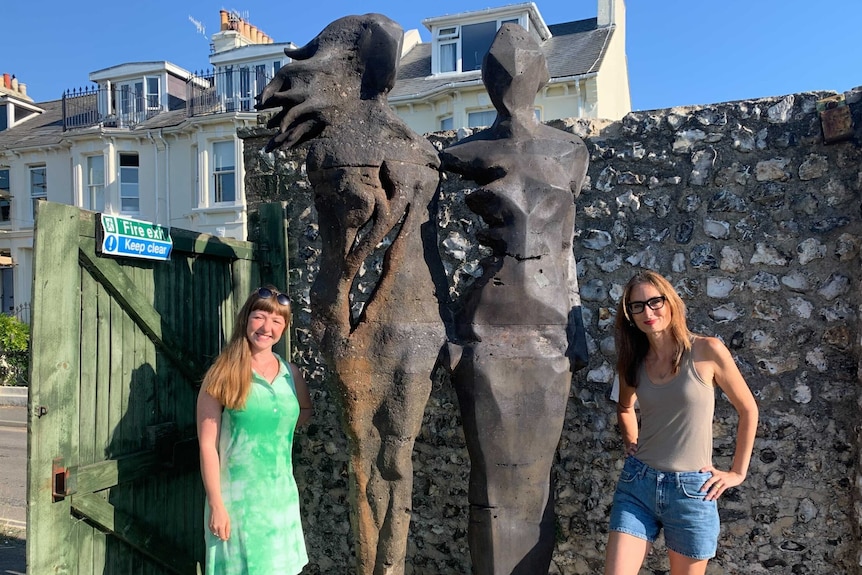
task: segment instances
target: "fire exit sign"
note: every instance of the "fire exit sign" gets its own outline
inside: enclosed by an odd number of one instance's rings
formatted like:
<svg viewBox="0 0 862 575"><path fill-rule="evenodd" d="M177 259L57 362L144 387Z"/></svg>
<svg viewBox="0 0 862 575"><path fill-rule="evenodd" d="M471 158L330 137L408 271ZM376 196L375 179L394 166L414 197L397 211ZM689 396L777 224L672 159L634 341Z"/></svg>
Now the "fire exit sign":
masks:
<svg viewBox="0 0 862 575"><path fill-rule="evenodd" d="M149 222L123 217L99 214L97 226L97 245L101 254L105 255L165 261L169 259L173 245L168 228Z"/></svg>

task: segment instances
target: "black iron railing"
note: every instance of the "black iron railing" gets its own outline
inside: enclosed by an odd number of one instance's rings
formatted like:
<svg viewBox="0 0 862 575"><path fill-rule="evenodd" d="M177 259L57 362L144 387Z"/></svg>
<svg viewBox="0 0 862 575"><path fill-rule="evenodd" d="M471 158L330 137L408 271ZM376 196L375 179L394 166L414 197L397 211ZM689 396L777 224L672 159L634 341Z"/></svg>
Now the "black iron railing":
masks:
<svg viewBox="0 0 862 575"><path fill-rule="evenodd" d="M234 67L224 70L199 72L187 81L187 97L186 101L188 116L192 117L204 115L231 112L254 112L255 96L260 93L272 77L256 67Z"/></svg>
<svg viewBox="0 0 862 575"><path fill-rule="evenodd" d="M125 86L117 88L81 88L65 91L62 100L63 124L64 130L101 125L105 127L131 128L163 110L162 106L140 92L134 91Z"/></svg>

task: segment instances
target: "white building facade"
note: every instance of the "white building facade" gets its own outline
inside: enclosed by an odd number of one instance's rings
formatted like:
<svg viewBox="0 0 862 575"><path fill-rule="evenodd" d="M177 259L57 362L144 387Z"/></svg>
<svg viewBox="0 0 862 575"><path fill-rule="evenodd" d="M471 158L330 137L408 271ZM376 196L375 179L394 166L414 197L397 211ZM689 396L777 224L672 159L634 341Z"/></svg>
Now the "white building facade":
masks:
<svg viewBox="0 0 862 575"><path fill-rule="evenodd" d="M62 99L35 104L20 85L4 82L0 95L0 221L0 311L28 321L33 267L34 213L38 202L45 200L219 236L246 239L247 229L241 142L236 135L237 128L256 125L257 117L253 99L287 60L283 49L293 44L279 44L231 12L221 11L221 30L212 37L211 71L197 75L165 61L128 63L90 73L93 89L65 93Z"/></svg>
<svg viewBox="0 0 862 575"><path fill-rule="evenodd" d="M431 42L420 43L418 33L406 35L398 78L388 102L400 117L417 133L486 126L493 122L496 112L481 80L481 64L498 29L505 23L517 23L531 34L545 53L551 78L537 96L535 103L537 119L544 122L555 119L581 117L615 120L623 117L631 108L625 45L625 0L598 0L596 18L546 25L535 3L530 2L425 19L422 23L431 33Z"/></svg>

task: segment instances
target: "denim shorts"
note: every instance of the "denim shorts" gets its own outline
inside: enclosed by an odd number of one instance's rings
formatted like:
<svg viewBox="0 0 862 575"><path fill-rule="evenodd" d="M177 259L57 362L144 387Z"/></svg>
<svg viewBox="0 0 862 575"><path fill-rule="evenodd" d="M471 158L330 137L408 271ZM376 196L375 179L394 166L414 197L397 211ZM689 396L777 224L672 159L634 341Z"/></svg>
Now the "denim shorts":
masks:
<svg viewBox="0 0 862 575"><path fill-rule="evenodd" d="M634 457L628 456L620 476L614 497L609 530L625 533L653 543L663 527L667 549L696 560L709 559L715 556L720 528L717 501L705 501L706 492L700 492L701 487L712 475L708 472L662 472L648 466Z"/></svg>

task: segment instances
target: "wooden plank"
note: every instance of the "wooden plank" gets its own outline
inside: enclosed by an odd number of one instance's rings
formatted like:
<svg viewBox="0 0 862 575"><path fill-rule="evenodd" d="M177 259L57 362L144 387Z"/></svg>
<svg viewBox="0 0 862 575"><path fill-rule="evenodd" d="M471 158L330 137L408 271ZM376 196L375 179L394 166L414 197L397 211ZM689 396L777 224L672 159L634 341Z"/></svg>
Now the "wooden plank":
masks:
<svg viewBox="0 0 862 575"><path fill-rule="evenodd" d="M85 522L75 522L73 525L73 540L78 551L78 559L75 571L79 575L97 575L94 568L93 527Z"/></svg>
<svg viewBox="0 0 862 575"><path fill-rule="evenodd" d="M69 465L78 457L77 448L71 441L72 428L77 425L80 334L80 272L78 266L78 227L79 209L50 202L41 202L38 206L34 238L34 278L32 294L31 341L30 412L44 414L30 417L29 427L27 533L26 559L29 575L44 575L69 572L77 562L77 548L74 542L69 500L54 502L52 492L53 482L52 465L54 458L60 457Z"/></svg>
<svg viewBox="0 0 862 575"><path fill-rule="evenodd" d="M261 205L259 209L260 225L260 237L257 245L261 284L270 283L289 294L289 281L287 219L286 211L287 207L286 201ZM290 330L286 330L281 340L273 349L289 362L289 356L286 351L290 349Z"/></svg>
<svg viewBox="0 0 862 575"><path fill-rule="evenodd" d="M96 495L73 495L71 505L75 513L98 526L103 530L114 535L119 539L154 561L167 570L178 575L186 575L195 571L196 562L187 556L184 551L172 542L159 537L156 529L138 524L134 518L116 509L112 505Z"/></svg>
<svg viewBox="0 0 862 575"><path fill-rule="evenodd" d="M157 453L151 450L146 450L122 456L82 467L77 469L76 492L82 494L93 493L114 487L122 483L129 483L158 472L161 467L161 461Z"/></svg>
<svg viewBox="0 0 862 575"><path fill-rule="evenodd" d="M178 228L171 228L170 233L173 242L172 255L176 252L195 255L207 255L234 260L239 259L254 260L254 247L250 242L220 237ZM96 222L94 213L80 211L78 233L82 237L95 239Z"/></svg>
<svg viewBox="0 0 862 575"><path fill-rule="evenodd" d="M203 373L203 368L197 360L186 352L182 341L166 328L159 313L154 310L151 304L134 284L115 260L89 256L87 251L81 251L81 262L100 283L104 286L154 343L159 346L166 355L191 383L199 380ZM81 242L89 248L89 240L85 239Z"/></svg>
<svg viewBox="0 0 862 575"><path fill-rule="evenodd" d="M98 334L97 315L98 297L97 293L98 285L84 270L78 269L81 276L81 331L79 393L78 442L79 450L78 465L89 465L105 456L98 452L98 443L95 436L97 412ZM97 575L97 565L93 525L83 522L75 522L73 527L75 544L78 550L77 575Z"/></svg>
<svg viewBox="0 0 862 575"><path fill-rule="evenodd" d="M207 255L230 259L243 259L250 260L254 259L253 243L214 236L175 228L171 228L171 236L173 243L173 250L198 255Z"/></svg>
<svg viewBox="0 0 862 575"><path fill-rule="evenodd" d="M87 465L101 459L105 456L98 452L99 448L94 432L96 428L98 401L98 358L99 354L98 325L98 284L86 273L81 270L81 342L79 392L80 400L79 429L85 430L79 441L79 458L78 465Z"/></svg>
<svg viewBox="0 0 862 575"><path fill-rule="evenodd" d="M112 428L110 418L110 388L112 364L111 359L111 345L110 333L112 304L109 293L99 284L94 280L96 291L96 319L97 331L96 340L97 350L96 355L97 373L95 383L96 388L95 429L91 431L93 435L95 457L93 462L106 460L110 444Z"/></svg>

